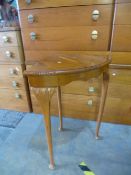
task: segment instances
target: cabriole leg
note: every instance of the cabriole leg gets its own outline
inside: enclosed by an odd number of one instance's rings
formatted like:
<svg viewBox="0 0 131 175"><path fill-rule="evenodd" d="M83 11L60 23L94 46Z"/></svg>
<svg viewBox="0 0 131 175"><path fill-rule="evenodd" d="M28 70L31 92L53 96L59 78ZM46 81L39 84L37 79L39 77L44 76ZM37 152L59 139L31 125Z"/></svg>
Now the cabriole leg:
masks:
<svg viewBox="0 0 131 175"><path fill-rule="evenodd" d="M103 72L103 78L102 85L101 94L100 103L98 115L97 119L96 134L96 139L99 139L99 131L100 127L103 114L104 110L105 103L107 94L109 79L109 72L107 71L108 72Z"/></svg>
<svg viewBox="0 0 131 175"><path fill-rule="evenodd" d="M44 116L44 120L45 124L46 135L48 146L49 155L50 159L50 163L49 167L50 169L54 169L54 164L53 153L52 138L51 127L50 112L50 104L51 98L54 93L54 88L33 88L34 93L38 101L39 105L40 105Z"/></svg>

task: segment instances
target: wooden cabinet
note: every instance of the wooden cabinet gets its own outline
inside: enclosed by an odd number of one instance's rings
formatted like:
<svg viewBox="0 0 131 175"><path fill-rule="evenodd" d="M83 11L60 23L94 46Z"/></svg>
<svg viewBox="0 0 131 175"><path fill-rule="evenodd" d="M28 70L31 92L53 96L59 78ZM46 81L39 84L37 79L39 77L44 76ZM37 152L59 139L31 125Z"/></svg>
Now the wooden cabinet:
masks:
<svg viewBox="0 0 131 175"><path fill-rule="evenodd" d="M24 61L24 55L23 51L21 38L20 31L14 31L16 30L12 31L6 31L0 32L0 100L0 109L7 109L14 110L18 111L29 112L31 108L30 103L30 99L29 95L27 79L23 77L23 72L25 68Z"/></svg>
<svg viewBox="0 0 131 175"><path fill-rule="evenodd" d="M129 68L131 64L131 56L130 52L131 48L131 42L130 13L131 9L130 0L119 0L115 1L111 0L99 0L77 1L71 0L63 1L55 0L57 1L32 0L27 5L26 1L19 0L21 25L22 37L24 45L25 57L27 66L35 63L38 61L42 61L48 58L52 61L56 56L68 54L97 55L109 55L112 59L112 63L110 71L110 81L105 111L104 114L103 121L109 122L131 124L131 105L130 100L131 76L131 72ZM99 98L101 90L101 77L87 82L81 82L77 81L69 84L62 88L62 97L63 115L69 117L95 120L97 115L98 110ZM56 101L57 98L55 93L52 102L52 109L51 113L54 115L58 115L58 107ZM31 91L33 111L40 113L41 111L37 102ZM127 66L129 69L118 69L118 66ZM114 15L114 9L116 9L116 13ZM113 14L115 19L113 21ZM114 68L112 70L112 64Z"/></svg>

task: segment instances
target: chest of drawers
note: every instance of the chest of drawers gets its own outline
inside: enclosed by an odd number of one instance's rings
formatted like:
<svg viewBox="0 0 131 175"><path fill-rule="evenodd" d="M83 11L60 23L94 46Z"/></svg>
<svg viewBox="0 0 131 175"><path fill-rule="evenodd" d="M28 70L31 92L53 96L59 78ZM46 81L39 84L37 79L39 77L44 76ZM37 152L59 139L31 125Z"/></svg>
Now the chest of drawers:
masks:
<svg viewBox="0 0 131 175"><path fill-rule="evenodd" d="M74 1L74 0L69 1L49 0L46 1L42 0L33 0L25 1L19 0L21 29L24 46L25 57L27 68L28 69L29 64L46 59L49 56L51 61L54 56L63 56L68 53L69 54L100 55L110 55L112 58L112 63L115 67L110 69L110 74L111 78L110 82L107 102L103 120L109 122L122 123L131 124L130 113L130 99L128 94L130 90L130 71L126 69L117 69L118 65L126 65L130 66L131 62L130 55L130 24L130 0L124 1L120 0L116 1L110 0L105 1L103 0ZM95 120L97 112L100 92L100 88L101 76L99 79L88 82L75 82L67 86L62 88L63 115L70 117ZM31 91L32 103L34 112L41 112L36 100ZM57 97L54 95L52 103L52 114L58 115L58 110L55 101ZM121 93L127 100L122 101ZM121 104L123 107L121 113L119 109ZM113 23L113 15L115 19ZM117 12L115 12L116 8L117 6ZM77 98L78 103L75 102Z"/></svg>
<svg viewBox="0 0 131 175"><path fill-rule="evenodd" d="M0 108L3 109L7 109L21 111L29 112L30 110L30 99L28 89L28 85L27 80L23 77L23 72L25 68L24 63L24 56L22 44L20 31L11 31L7 30L9 31L1 31L0 34L0 100Z"/></svg>

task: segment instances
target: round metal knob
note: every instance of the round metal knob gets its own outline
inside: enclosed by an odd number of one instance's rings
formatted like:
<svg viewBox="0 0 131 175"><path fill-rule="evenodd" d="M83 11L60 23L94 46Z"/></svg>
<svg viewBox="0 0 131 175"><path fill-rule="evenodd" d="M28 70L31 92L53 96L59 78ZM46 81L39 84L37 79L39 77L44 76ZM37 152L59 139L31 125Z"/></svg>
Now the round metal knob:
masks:
<svg viewBox="0 0 131 175"><path fill-rule="evenodd" d="M18 82L14 81L12 81L12 86L15 88L19 86Z"/></svg>
<svg viewBox="0 0 131 175"><path fill-rule="evenodd" d="M37 36L35 32L31 32L30 35L31 40L36 40Z"/></svg>
<svg viewBox="0 0 131 175"><path fill-rule="evenodd" d="M11 68L9 70L10 75L15 75L17 73L15 69Z"/></svg>
<svg viewBox="0 0 131 175"><path fill-rule="evenodd" d="M91 93L95 92L95 87L89 87L88 90L89 93Z"/></svg>
<svg viewBox="0 0 131 175"><path fill-rule="evenodd" d="M98 31L97 30L93 30L91 34L91 38L94 40L97 40L98 36Z"/></svg>
<svg viewBox="0 0 131 175"><path fill-rule="evenodd" d="M35 20L35 17L31 14L29 15L28 16L28 21L31 25Z"/></svg>
<svg viewBox="0 0 131 175"><path fill-rule="evenodd" d="M4 43L10 42L9 41L9 37L7 36L3 36L2 38Z"/></svg>
<svg viewBox="0 0 131 175"><path fill-rule="evenodd" d="M93 100L91 98L90 100L88 100L87 104L89 105L87 106L92 106L93 104Z"/></svg>
<svg viewBox="0 0 131 175"><path fill-rule="evenodd" d="M20 99L21 97L22 96L18 93L16 93L15 96L16 99Z"/></svg>
<svg viewBox="0 0 131 175"><path fill-rule="evenodd" d="M116 76L116 73L112 73L112 76Z"/></svg>
<svg viewBox="0 0 131 175"><path fill-rule="evenodd" d="M92 18L95 22L96 21L99 19L100 15L100 14L99 10L94 10L92 13Z"/></svg>
<svg viewBox="0 0 131 175"><path fill-rule="evenodd" d="M11 58L12 57L12 53L10 51L6 51L5 53L8 58Z"/></svg>
<svg viewBox="0 0 131 175"><path fill-rule="evenodd" d="M31 4L31 0L25 0L25 1L27 5Z"/></svg>

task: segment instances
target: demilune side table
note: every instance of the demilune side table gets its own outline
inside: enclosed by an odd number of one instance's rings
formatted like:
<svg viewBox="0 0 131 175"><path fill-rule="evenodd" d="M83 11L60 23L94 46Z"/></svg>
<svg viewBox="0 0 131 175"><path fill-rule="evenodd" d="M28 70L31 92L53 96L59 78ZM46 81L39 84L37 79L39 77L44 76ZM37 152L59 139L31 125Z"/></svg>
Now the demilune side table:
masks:
<svg viewBox="0 0 131 175"><path fill-rule="evenodd" d="M61 89L60 87L65 85L73 81L82 80L82 81L86 81L91 78L95 78L101 75L102 73L103 77L100 102L98 116L97 115L96 137L97 139L99 136L99 130L102 118L105 102L107 93L109 78L108 67L109 69L109 64L111 60L106 56L95 56L83 55L79 55L75 54L77 55L63 55L55 56L52 58L45 58L44 61L39 62L32 64L32 66L27 70L24 73L28 78L30 86L31 86L34 93L42 110L44 117L46 134L47 140L50 159L50 163L49 167L50 169L54 169L53 149L52 142L50 112L50 106L51 98L53 95L55 91L55 89L57 89L58 99L59 115L60 121L60 128L58 129L62 130L63 125L62 120L62 116L61 93Z"/></svg>

